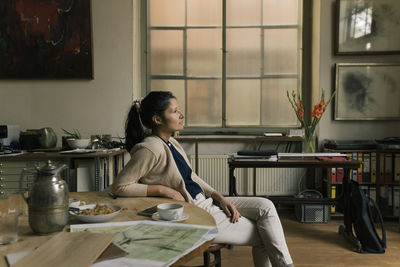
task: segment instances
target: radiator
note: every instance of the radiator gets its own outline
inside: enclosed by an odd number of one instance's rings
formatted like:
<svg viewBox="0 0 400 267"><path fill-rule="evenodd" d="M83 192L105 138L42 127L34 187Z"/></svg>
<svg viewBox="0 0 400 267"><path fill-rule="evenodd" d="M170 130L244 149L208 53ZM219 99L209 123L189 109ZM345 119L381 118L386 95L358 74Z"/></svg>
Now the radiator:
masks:
<svg viewBox="0 0 400 267"><path fill-rule="evenodd" d="M300 183L305 173L305 169L297 168L258 168L256 171L256 195L279 196L285 196L294 195L299 192ZM198 155L198 175L210 185L223 195L229 195L229 170L227 161L228 157L227 155ZM236 184L238 195L253 195L253 168L237 168L235 170ZM195 168L195 155L189 155L189 160L194 170Z"/></svg>

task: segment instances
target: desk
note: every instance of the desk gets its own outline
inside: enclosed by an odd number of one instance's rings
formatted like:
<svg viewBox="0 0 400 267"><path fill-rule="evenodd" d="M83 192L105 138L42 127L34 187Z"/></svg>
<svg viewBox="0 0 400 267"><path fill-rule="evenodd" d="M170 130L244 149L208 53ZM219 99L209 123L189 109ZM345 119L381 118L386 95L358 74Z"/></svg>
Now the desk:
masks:
<svg viewBox="0 0 400 267"><path fill-rule="evenodd" d="M70 166L66 171L66 175L65 179L68 184L71 185L70 172L70 168L75 168L75 161L82 159L88 159L93 160L95 172L95 190L101 191L109 185L112 181L112 180L124 166L123 158L125 150L123 149L115 150L111 149L109 150L102 150L86 153L70 153L48 152L30 152L14 155L4 155L0 156L0 186L4 183L3 187L12 191L19 189L12 186L7 186L7 183L19 186L19 175L22 171L23 167L14 168L15 170L8 175L13 179L7 179L7 164L18 162L37 162L49 160L59 160ZM33 167L34 166L28 165L29 167ZM1 197L1 191L0 193L0 199Z"/></svg>
<svg viewBox="0 0 400 267"><path fill-rule="evenodd" d="M112 199L104 192L72 192L68 197L78 199L87 203L103 203L105 202L115 204L121 206L124 210L122 211L114 218L110 222L138 220L151 220L150 218L137 215L138 211L160 203L171 202L177 202L170 199L150 197L146 198L122 198ZM57 233L43 236L35 235L30 228L28 222L28 216L20 216L19 235L19 240L13 244L2 246L0 246L0 267L7 266L4 256L7 254L20 251L32 249L44 243ZM184 205L185 211L190 217L182 223L189 224L194 224L210 226L217 226L212 216L202 209L192 204L181 202ZM171 266L179 266L192 259L206 250L212 242L212 240L205 243L190 253L184 256ZM75 219L71 219L69 224L82 223Z"/></svg>
<svg viewBox="0 0 400 267"><path fill-rule="evenodd" d="M278 137L253 136L246 135L181 135L175 138L180 142L194 142L195 146L195 171L198 175L199 171L198 167L199 165L199 142L233 142L252 143L254 150L257 150L257 144L262 145L263 142L270 143L278 143L278 145L274 150L278 150L279 145L282 143L286 143L284 150L286 152L290 152L291 150L292 143L299 143L303 141L302 137L290 137L286 136Z"/></svg>
<svg viewBox="0 0 400 267"><path fill-rule="evenodd" d="M361 244L356 238L353 233L350 200L350 182L349 184L350 171L359 167L362 162L353 159L343 160L335 160L331 159L327 160L322 160L315 158L280 159L277 161L270 161L259 159L255 160L231 158L228 159L229 171L229 196L238 196L236 188L236 178L234 175L235 168L309 168L313 169L318 168L344 168L343 189L343 194L335 200L336 199L307 199L288 197L279 198L279 203L294 204L335 204L339 199L344 198L344 226L339 226L339 233L342 234L359 252L361 249Z"/></svg>

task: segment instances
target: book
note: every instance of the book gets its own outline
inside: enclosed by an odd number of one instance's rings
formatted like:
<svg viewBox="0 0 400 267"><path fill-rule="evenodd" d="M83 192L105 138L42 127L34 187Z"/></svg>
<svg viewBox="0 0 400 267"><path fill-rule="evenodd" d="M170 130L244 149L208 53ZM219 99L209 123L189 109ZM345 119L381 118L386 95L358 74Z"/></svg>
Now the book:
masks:
<svg viewBox="0 0 400 267"><path fill-rule="evenodd" d="M353 153L352 152L348 152L347 154L346 152L346 157L350 159L354 158L353 157ZM353 171L354 170L350 171L349 178L351 181L353 176Z"/></svg>
<svg viewBox="0 0 400 267"><path fill-rule="evenodd" d="M370 165L370 160L371 154L368 152L364 152L363 155L363 169L362 182L366 183L370 183L371 182Z"/></svg>
<svg viewBox="0 0 400 267"><path fill-rule="evenodd" d="M334 185L332 186L331 187L331 198L334 199L336 198L336 186ZM335 205L331 205L331 213L335 213L336 209Z"/></svg>
<svg viewBox="0 0 400 267"><path fill-rule="evenodd" d="M370 198L372 198L376 203L376 188L374 187L370 187L369 190L369 194Z"/></svg>
<svg viewBox="0 0 400 267"><path fill-rule="evenodd" d="M371 152L371 156L370 160L371 164L371 171L370 169L371 177L371 183L376 183L377 172L376 167L377 167L376 163L377 158L375 157L377 157L376 152Z"/></svg>
<svg viewBox="0 0 400 267"><path fill-rule="evenodd" d="M352 180L357 181L358 174L358 170L357 169L353 169L352 175L351 179L352 177ZM352 154L352 158L355 160L359 159L357 157L357 152L353 152Z"/></svg>
<svg viewBox="0 0 400 267"><path fill-rule="evenodd" d="M394 173L394 181L399 182L400 182L400 153L397 153L393 155L394 157L394 161L393 159L394 165L394 169L393 167Z"/></svg>
<svg viewBox="0 0 400 267"><path fill-rule="evenodd" d="M363 163L362 166L361 164L357 170L357 181L358 183L362 183L363 181ZM358 152L357 155L357 159L362 162L363 160L363 154L362 152Z"/></svg>
<svg viewBox="0 0 400 267"><path fill-rule="evenodd" d="M385 181L384 177L385 171L385 155L384 153L380 153L379 156L379 172L377 169L378 175L377 179L379 179L379 183L384 183Z"/></svg>
<svg viewBox="0 0 400 267"><path fill-rule="evenodd" d="M331 168L330 171L331 183L335 183L337 182L336 175L336 168Z"/></svg>
<svg viewBox="0 0 400 267"><path fill-rule="evenodd" d="M400 194L400 188L398 187L394 187L393 190L394 190L393 203L393 216L398 217L399 215L399 210Z"/></svg>
<svg viewBox="0 0 400 267"><path fill-rule="evenodd" d="M393 164L392 159L393 161L392 153L385 153L384 158L384 179L385 183L389 183L393 182Z"/></svg>
<svg viewBox="0 0 400 267"><path fill-rule="evenodd" d="M336 171L336 180L338 183L342 183L343 182L344 174L344 168L337 168Z"/></svg>

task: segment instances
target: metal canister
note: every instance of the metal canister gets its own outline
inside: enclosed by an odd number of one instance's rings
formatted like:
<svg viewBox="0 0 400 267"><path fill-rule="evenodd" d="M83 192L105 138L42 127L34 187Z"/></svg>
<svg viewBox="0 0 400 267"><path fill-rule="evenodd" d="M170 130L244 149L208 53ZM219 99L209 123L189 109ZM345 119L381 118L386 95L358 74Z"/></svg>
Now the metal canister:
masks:
<svg viewBox="0 0 400 267"><path fill-rule="evenodd" d="M33 184L29 191L28 196L23 195L28 207L29 224L33 231L39 234L46 234L58 231L61 231L68 222L69 215L68 211L69 205L69 191L66 183L60 176L60 171L68 167L64 164L61 166L57 167L49 160L46 165L33 171L25 170L21 173L20 185L22 185L23 178L26 173L36 176L35 177Z"/></svg>

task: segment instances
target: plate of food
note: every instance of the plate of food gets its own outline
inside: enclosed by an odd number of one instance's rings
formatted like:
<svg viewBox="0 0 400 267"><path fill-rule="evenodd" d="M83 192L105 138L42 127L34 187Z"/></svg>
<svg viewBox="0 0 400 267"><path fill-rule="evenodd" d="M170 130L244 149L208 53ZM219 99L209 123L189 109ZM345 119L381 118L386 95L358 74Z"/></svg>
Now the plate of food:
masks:
<svg viewBox="0 0 400 267"><path fill-rule="evenodd" d="M83 222L98 223L105 222L115 217L121 211L121 207L111 204L90 204L86 205L83 205L76 208L70 208L70 214L74 216L79 220Z"/></svg>

